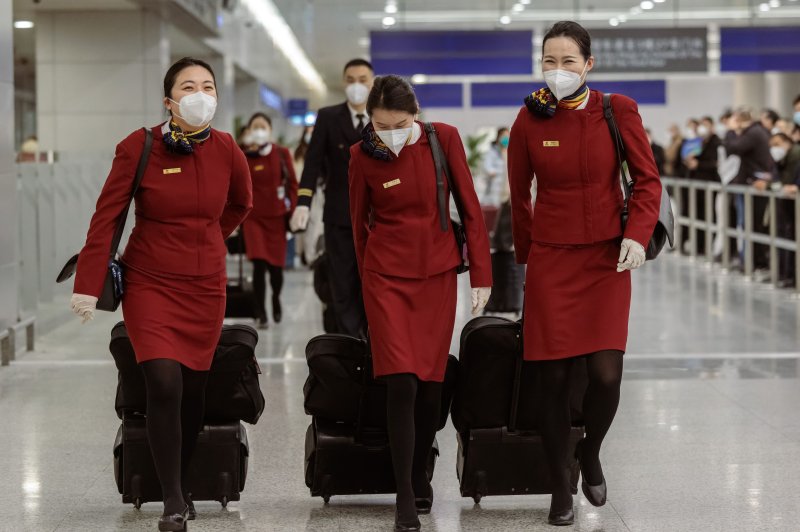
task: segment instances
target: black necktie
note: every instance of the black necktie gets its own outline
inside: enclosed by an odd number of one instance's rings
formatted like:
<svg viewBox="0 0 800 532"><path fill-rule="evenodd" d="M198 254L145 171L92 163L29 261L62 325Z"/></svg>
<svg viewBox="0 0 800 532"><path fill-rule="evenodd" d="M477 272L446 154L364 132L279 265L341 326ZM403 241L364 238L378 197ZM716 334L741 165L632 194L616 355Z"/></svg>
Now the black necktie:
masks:
<svg viewBox="0 0 800 532"><path fill-rule="evenodd" d="M356 131L359 135L362 133L365 123L364 125L364 121L365 115L360 113L355 115L358 120L358 124L356 126Z"/></svg>

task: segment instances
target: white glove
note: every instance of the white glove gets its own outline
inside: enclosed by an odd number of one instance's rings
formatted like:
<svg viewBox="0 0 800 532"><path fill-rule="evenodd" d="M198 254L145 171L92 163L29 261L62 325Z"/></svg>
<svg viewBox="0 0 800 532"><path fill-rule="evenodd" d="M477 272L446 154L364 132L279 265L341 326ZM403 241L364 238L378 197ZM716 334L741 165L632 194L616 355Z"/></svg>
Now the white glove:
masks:
<svg viewBox="0 0 800 532"><path fill-rule="evenodd" d="M73 294L71 298L71 308L73 312L82 318L82 324L86 323L94 318L94 313L98 299L97 297L80 294Z"/></svg>
<svg viewBox="0 0 800 532"><path fill-rule="evenodd" d="M481 288L472 288L471 292L472 310L473 316L477 316L487 304L491 294L491 287L483 287Z"/></svg>
<svg viewBox="0 0 800 532"><path fill-rule="evenodd" d="M305 206L297 206L294 211L291 217L289 225L292 232L302 231L306 230L308 225L309 219L309 207Z"/></svg>
<svg viewBox="0 0 800 532"><path fill-rule="evenodd" d="M638 268L643 265L646 259L646 255L644 247L639 243L632 239L624 238L621 244L621 249L619 257L619 261L617 267L617 272L622 272L626 270L633 270Z"/></svg>

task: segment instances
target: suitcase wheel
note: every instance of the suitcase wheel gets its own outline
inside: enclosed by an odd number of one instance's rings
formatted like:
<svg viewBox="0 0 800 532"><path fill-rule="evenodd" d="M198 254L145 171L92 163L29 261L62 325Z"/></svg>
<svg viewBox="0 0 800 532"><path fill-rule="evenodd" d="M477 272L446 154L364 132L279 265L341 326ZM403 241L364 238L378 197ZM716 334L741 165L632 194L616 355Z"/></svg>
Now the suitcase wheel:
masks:
<svg viewBox="0 0 800 532"><path fill-rule="evenodd" d="M482 498L482 494L478 492L473 497L474 503L479 505Z"/></svg>
<svg viewBox="0 0 800 532"><path fill-rule="evenodd" d="M227 496L223 496L220 502L223 508L226 508L227 506L229 501Z"/></svg>
<svg viewBox="0 0 800 532"><path fill-rule="evenodd" d="M135 508L138 510L139 509L141 509L142 503L142 501L140 497L136 497L133 503Z"/></svg>
<svg viewBox="0 0 800 532"><path fill-rule="evenodd" d="M328 505L331 497L330 495L329 495L324 495L323 498L324 504Z"/></svg>

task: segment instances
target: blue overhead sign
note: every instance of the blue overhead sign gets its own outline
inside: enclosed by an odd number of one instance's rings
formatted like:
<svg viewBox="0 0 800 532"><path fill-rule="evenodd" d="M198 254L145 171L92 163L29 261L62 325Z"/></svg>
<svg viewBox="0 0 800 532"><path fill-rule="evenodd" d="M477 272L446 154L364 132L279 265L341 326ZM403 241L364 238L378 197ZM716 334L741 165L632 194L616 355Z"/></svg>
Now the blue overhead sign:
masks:
<svg viewBox="0 0 800 532"><path fill-rule="evenodd" d="M800 71L800 27L750 27L720 28L721 38L720 44L721 56L721 72L732 72Z"/></svg>
<svg viewBox="0 0 800 532"><path fill-rule="evenodd" d="M377 73L410 76L416 74L439 75L509 75L533 73L533 34L531 30L519 31L387 31L371 32L371 59Z"/></svg>

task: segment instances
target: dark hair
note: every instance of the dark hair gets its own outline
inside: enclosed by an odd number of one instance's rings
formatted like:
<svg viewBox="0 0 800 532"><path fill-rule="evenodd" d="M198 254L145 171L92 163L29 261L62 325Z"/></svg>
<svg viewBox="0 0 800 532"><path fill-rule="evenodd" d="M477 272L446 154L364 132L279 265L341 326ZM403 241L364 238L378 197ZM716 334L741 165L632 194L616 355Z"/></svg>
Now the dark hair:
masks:
<svg viewBox="0 0 800 532"><path fill-rule="evenodd" d="M694 118L689 118L687 121L687 122L696 126L700 123L698 119Z"/></svg>
<svg viewBox="0 0 800 532"><path fill-rule="evenodd" d="M375 109L383 109L393 111L404 111L416 115L419 111L419 105L412 86L403 78L395 75L388 75L375 78L373 87L369 95L366 106L367 113L371 115Z"/></svg>
<svg viewBox="0 0 800 532"><path fill-rule="evenodd" d="M209 71L216 87L216 81L214 72L209 64L202 60L189 57L184 57L173 64L167 71L164 78L164 96L171 99L171 91L175 83L177 77L180 72L185 69L192 66L199 66L204 68Z"/></svg>
<svg viewBox="0 0 800 532"><path fill-rule="evenodd" d="M343 70L343 74L348 68L359 66L363 66L367 67L370 71L374 73L374 69L372 64L369 61L359 58L348 61Z"/></svg>
<svg viewBox="0 0 800 532"><path fill-rule="evenodd" d="M304 159L309 146L308 142L306 140L306 133L314 126L304 126L303 132L301 136L300 141L294 152L294 160L299 161Z"/></svg>
<svg viewBox="0 0 800 532"><path fill-rule="evenodd" d="M548 30L543 39L542 44L543 49L545 44L549 39L559 37L566 37L572 39L578 46L585 60L589 59L591 55L591 38L587 30L577 23L573 21L561 21L556 23Z"/></svg>
<svg viewBox="0 0 800 532"><path fill-rule="evenodd" d="M798 94L798 96L794 99L793 104L793 106L796 106L799 102L800 104L800 94Z"/></svg>
<svg viewBox="0 0 800 532"><path fill-rule="evenodd" d="M770 121L774 123L778 121L780 118L779 114L775 111L771 109L764 109L761 114L766 115L766 116Z"/></svg>
<svg viewBox="0 0 800 532"><path fill-rule="evenodd" d="M713 125L714 121L713 117L706 115L701 118L701 122L704 121L711 122Z"/></svg>
<svg viewBox="0 0 800 532"><path fill-rule="evenodd" d="M730 108L726 108L723 112L720 117L720 121L726 120L732 117L733 116L733 112Z"/></svg>
<svg viewBox="0 0 800 532"><path fill-rule="evenodd" d="M784 133L780 132L782 133L777 133L773 135L772 136L773 139L777 137L781 140L790 144L793 144L794 142L789 136Z"/></svg>
<svg viewBox="0 0 800 532"><path fill-rule="evenodd" d="M247 123L247 128L249 128L252 124L254 120L258 118L263 118L269 125L271 129L272 127L272 121L270 117L264 113L262 112L255 112L250 118Z"/></svg>

